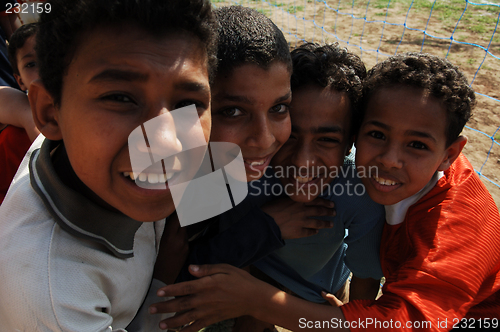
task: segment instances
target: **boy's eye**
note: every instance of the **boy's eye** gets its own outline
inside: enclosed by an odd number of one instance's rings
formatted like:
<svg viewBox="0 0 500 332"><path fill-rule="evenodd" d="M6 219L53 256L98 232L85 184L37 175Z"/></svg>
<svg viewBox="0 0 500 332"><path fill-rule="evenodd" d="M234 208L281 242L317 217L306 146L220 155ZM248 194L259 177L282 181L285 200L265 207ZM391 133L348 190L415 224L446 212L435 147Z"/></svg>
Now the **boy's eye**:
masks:
<svg viewBox="0 0 500 332"><path fill-rule="evenodd" d="M276 113L280 114L287 113L289 108L288 105L283 104L280 104L273 106L270 110L271 113Z"/></svg>
<svg viewBox="0 0 500 332"><path fill-rule="evenodd" d="M230 107L232 108L227 108L220 111L219 114L220 114L225 117L230 117L228 118L237 117L243 115L243 113L240 109L235 107Z"/></svg>
<svg viewBox="0 0 500 332"><path fill-rule="evenodd" d="M188 106L194 104L196 108L205 108L203 104L200 102L193 100L185 100L180 102L175 105L175 109L176 109Z"/></svg>
<svg viewBox="0 0 500 332"><path fill-rule="evenodd" d="M333 143L339 143L340 141L338 139L329 137L322 137L318 139L318 140L322 142Z"/></svg>
<svg viewBox="0 0 500 332"><path fill-rule="evenodd" d="M28 63L25 65L25 68L32 68L36 66L36 62L33 61Z"/></svg>
<svg viewBox="0 0 500 332"><path fill-rule="evenodd" d="M129 103L134 102L130 97L124 94L117 93L113 94L107 95L102 98L103 100L116 102L123 103Z"/></svg>
<svg viewBox="0 0 500 332"><path fill-rule="evenodd" d="M427 146L423 143L418 141L414 141L410 143L409 146L414 148L417 149L422 150L427 149Z"/></svg>
<svg viewBox="0 0 500 332"><path fill-rule="evenodd" d="M384 139L385 137L382 132L378 131L372 131L368 133L368 135L376 139Z"/></svg>

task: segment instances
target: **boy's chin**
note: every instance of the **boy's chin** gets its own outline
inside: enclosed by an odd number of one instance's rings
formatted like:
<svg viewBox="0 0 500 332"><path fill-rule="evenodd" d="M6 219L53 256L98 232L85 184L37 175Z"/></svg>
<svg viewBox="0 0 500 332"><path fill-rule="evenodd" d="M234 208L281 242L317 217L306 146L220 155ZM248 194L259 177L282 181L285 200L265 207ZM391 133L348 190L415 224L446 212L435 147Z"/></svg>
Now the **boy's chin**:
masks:
<svg viewBox="0 0 500 332"><path fill-rule="evenodd" d="M122 213L135 220L141 222L153 222L164 219L174 213L175 209L174 205L171 203L172 207L168 207L166 202L165 206L160 209L149 209L148 211L144 211L144 209L139 210L135 211L122 211Z"/></svg>

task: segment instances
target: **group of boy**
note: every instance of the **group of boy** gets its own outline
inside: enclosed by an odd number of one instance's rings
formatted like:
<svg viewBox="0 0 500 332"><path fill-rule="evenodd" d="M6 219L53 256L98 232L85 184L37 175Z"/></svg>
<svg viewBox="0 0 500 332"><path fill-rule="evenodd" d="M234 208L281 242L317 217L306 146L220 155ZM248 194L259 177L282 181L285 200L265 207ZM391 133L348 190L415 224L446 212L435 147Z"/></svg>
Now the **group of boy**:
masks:
<svg viewBox="0 0 500 332"><path fill-rule="evenodd" d="M247 315L292 329L317 328L316 322L339 320L353 322L365 319L400 322L430 321L429 330L446 331L466 318L498 323L500 303L500 219L497 207L461 151L467 140L460 135L475 103L474 93L461 72L447 61L428 55L408 54L391 57L367 72L360 59L335 45L306 44L289 54L284 36L268 19L255 11L236 6L217 10L215 22L209 1L137 1L52 0L52 12L41 14L36 50L41 79L28 86L33 119L41 133L27 153L0 209L1 295L0 325L7 330L67 331L150 331L182 326L189 332L224 319ZM131 168L128 135L150 119L194 103L205 140L236 142L242 150L249 183L260 190L267 183L293 189L289 198L251 195L240 205L209 224L192 243L188 257L172 248L185 247L188 235L179 227L169 187L190 167L182 160L164 160L163 173L171 175L164 190L141 189ZM272 279L279 288L291 290L293 296L229 265L189 265L226 262L241 268L251 264ZM332 194L332 187L350 182L354 185L362 183L367 193L351 196ZM265 28L264 40L246 47L239 32L260 26ZM354 274L349 304L341 303L331 294L343 289L350 271ZM291 176L264 175L268 165L308 170ZM179 144L175 129L161 134L165 150ZM349 155L353 140L356 145L356 168L378 171L359 176ZM382 296L375 301L380 276L387 277ZM353 330L377 327L344 324L336 327ZM149 307L162 299L155 296L181 296ZM339 168L335 176L317 170ZM179 313L165 320L158 313ZM188 272L200 279L173 284L188 279ZM397 331L407 327L395 324L389 328ZM336 215L332 215L330 200L335 202ZM331 302L331 307L312 302Z"/></svg>

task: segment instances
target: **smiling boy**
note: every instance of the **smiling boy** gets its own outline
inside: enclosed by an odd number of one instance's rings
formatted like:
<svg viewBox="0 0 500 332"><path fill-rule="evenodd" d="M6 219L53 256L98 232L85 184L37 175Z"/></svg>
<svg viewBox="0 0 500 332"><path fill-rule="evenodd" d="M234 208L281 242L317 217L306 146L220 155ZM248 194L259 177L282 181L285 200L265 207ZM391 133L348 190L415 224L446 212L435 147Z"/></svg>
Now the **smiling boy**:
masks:
<svg viewBox="0 0 500 332"><path fill-rule="evenodd" d="M412 328L433 331L449 331L454 328L473 327L480 330L498 330L500 315L500 215L491 196L461 151L466 141L460 134L475 103L474 91L470 88L464 75L448 61L431 55L410 53L393 56L371 69L365 82L362 124L356 141L358 166L377 166L380 174L362 179L371 198L376 202L386 205L386 219L381 248L381 263L386 280L381 297L377 300L358 300L342 305L331 295L323 294L335 307L318 305L295 298L251 277L243 271L224 265L193 266L190 271L201 280L165 287L159 294L172 296L193 295L165 303L164 311L173 311L182 304L182 308L194 308L188 316L179 316L166 321L173 326L181 324L188 320L209 323L215 315L233 316L245 314L291 329L319 330L404 331ZM205 302L213 305L204 307Z"/></svg>
<svg viewBox="0 0 500 332"><path fill-rule="evenodd" d="M152 190L138 185L130 176L132 169L128 139L132 131L147 121L185 106L195 104L202 137L207 141L211 131L209 74L215 66L213 18L209 1L142 1L62 0L51 2L51 12L42 14L36 45L41 80L32 83L29 95L35 122L46 139L40 137L29 151L1 208L0 219L1 274L0 298L0 325L4 330L47 331L125 331L136 316L135 324L146 317L137 315L150 287L154 291L158 284L152 277L166 218L176 210L167 184L160 190ZM159 133L162 139L155 142L163 149L178 151L182 148L175 128ZM195 168L184 163L179 166L165 164L167 171L197 172ZM150 331L148 322L138 328ZM148 151L144 151L144 158L149 159Z"/></svg>

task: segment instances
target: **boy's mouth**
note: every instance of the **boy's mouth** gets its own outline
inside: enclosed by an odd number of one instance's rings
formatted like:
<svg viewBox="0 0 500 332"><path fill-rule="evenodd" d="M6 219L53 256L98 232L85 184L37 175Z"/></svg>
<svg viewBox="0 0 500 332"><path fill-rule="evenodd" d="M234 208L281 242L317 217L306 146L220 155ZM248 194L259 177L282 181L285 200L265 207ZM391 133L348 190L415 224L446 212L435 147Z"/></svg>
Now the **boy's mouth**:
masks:
<svg viewBox="0 0 500 332"><path fill-rule="evenodd" d="M311 182L319 177L318 176L314 177L304 177L296 175L293 176L293 177L298 183L303 184L310 182Z"/></svg>
<svg viewBox="0 0 500 332"><path fill-rule="evenodd" d="M401 184L392 180L386 179L379 177L373 177L374 180L381 185L388 186L393 186Z"/></svg>
<svg viewBox="0 0 500 332"><path fill-rule="evenodd" d="M268 159L261 159L263 160L253 161L244 160L244 163L251 166L259 166L263 165L266 161Z"/></svg>
<svg viewBox="0 0 500 332"><path fill-rule="evenodd" d="M165 183L166 181L171 179L175 174L176 173L165 173L167 174L161 173L160 174L154 173L142 173L138 174L133 172L124 172L122 173L124 177L129 178L133 181L137 181L136 180L145 184L148 183L152 184L161 183Z"/></svg>

